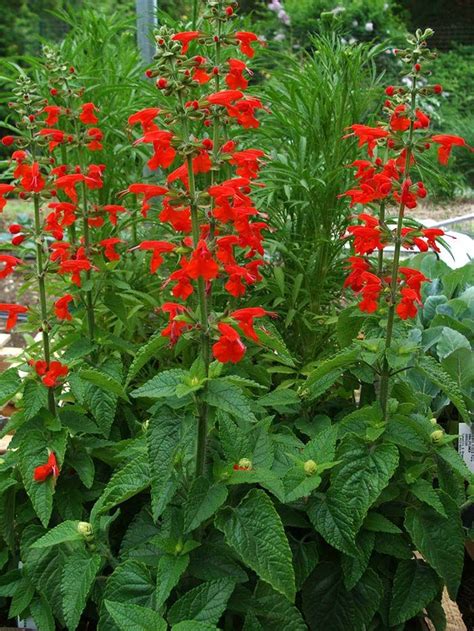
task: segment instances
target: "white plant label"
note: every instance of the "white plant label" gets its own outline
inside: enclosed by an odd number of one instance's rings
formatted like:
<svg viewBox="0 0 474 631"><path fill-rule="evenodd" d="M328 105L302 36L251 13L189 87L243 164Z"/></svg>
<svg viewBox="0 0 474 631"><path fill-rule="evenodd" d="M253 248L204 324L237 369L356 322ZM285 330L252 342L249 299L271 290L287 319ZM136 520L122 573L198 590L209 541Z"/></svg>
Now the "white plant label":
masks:
<svg viewBox="0 0 474 631"><path fill-rule="evenodd" d="M458 452L463 459L470 471L474 473L474 449L473 432L472 427L465 423L459 423L459 429Z"/></svg>

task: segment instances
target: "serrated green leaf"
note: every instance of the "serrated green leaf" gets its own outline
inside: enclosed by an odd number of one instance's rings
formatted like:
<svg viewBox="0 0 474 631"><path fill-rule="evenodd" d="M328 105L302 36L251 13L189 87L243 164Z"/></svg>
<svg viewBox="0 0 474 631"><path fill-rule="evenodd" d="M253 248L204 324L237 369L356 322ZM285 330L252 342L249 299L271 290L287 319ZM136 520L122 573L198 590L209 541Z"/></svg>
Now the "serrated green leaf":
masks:
<svg viewBox="0 0 474 631"><path fill-rule="evenodd" d="M193 576L202 580L218 579L223 578L230 578L236 582L246 582L248 579L246 572L242 569L233 552L224 542L211 543L203 542L199 547L192 552L191 561L189 569L189 573Z"/></svg>
<svg viewBox="0 0 474 631"><path fill-rule="evenodd" d="M80 370L78 374L81 380L86 381L109 393L113 394L127 401L128 398L122 384L107 373L91 368Z"/></svg>
<svg viewBox="0 0 474 631"><path fill-rule="evenodd" d="M228 493L227 488L222 484L212 484L204 477L196 478L190 488L188 496L184 509L184 533L187 533L195 529L204 521L212 517L215 513L226 500Z"/></svg>
<svg viewBox="0 0 474 631"><path fill-rule="evenodd" d="M229 414L235 417L239 424L252 423L257 421L250 407L250 400L244 395L239 387L223 379L214 379L208 381L204 397L205 400L209 405Z"/></svg>
<svg viewBox="0 0 474 631"><path fill-rule="evenodd" d="M283 596L274 590L267 583L260 581L255 590L251 604L254 613L264 630L271 629L276 629L296 631L307 631L307 627L298 609L293 605Z"/></svg>
<svg viewBox="0 0 474 631"><path fill-rule="evenodd" d="M32 419L43 407L48 408L48 395L47 388L40 382L30 379L25 382L23 393L23 398L22 400L24 408L23 407L25 421Z"/></svg>
<svg viewBox="0 0 474 631"><path fill-rule="evenodd" d="M363 525L365 529L376 532L382 532L394 534L398 534L402 532L397 526L383 515L374 511L370 511L367 516L365 520Z"/></svg>
<svg viewBox="0 0 474 631"><path fill-rule="evenodd" d="M95 469L94 461L85 448L80 445L75 445L71 453L69 453L68 462L75 470L79 478L86 488L90 489L94 481Z"/></svg>
<svg viewBox="0 0 474 631"><path fill-rule="evenodd" d="M121 631L166 631L167 627L166 623L162 617L155 611L148 607L137 605L106 600L105 605L109 613L120 630Z"/></svg>
<svg viewBox="0 0 474 631"><path fill-rule="evenodd" d="M15 589L8 613L8 618L14 618L22 614L29 605L35 593L35 588L27 576L23 576L23 577Z"/></svg>
<svg viewBox="0 0 474 631"><path fill-rule="evenodd" d="M161 332L158 332L150 338L136 353L134 359L129 368L127 376L127 384L129 384L139 372L147 363L151 359L153 358L158 350L166 345L168 342L167 338L162 335Z"/></svg>
<svg viewBox="0 0 474 631"><path fill-rule="evenodd" d="M463 418L469 421L469 414L463 399L462 394L456 382L438 363L434 358L425 354L418 357L416 369L424 375L444 393L452 402Z"/></svg>
<svg viewBox="0 0 474 631"><path fill-rule="evenodd" d="M173 462L179 446L182 433L183 415L176 412L165 406L150 419L146 434L146 438L151 481L152 509L153 515L156 520L167 505L163 500L165 491L173 473ZM170 496L167 501L171 500Z"/></svg>
<svg viewBox="0 0 474 631"><path fill-rule="evenodd" d="M314 370L310 373L304 387L309 392L309 400L312 400L320 396L330 387L332 386L342 373L343 369L347 369L357 361L359 354L359 349L354 347L350 347L341 351L327 360L325 360Z"/></svg>
<svg viewBox="0 0 474 631"><path fill-rule="evenodd" d="M177 624L172 626L172 631L218 631L217 626L201 622L194 620L187 620L181 622Z"/></svg>
<svg viewBox="0 0 474 631"><path fill-rule="evenodd" d="M358 556L358 549L355 543L355 526L353 516L348 512L344 500L333 497L329 503L327 495L325 499L314 497L310 499L307 505L307 512L311 522L314 527L329 544L341 551L349 555L354 556Z"/></svg>
<svg viewBox="0 0 474 631"><path fill-rule="evenodd" d="M374 548L375 540L375 534L366 530L361 530L356 537L356 544L360 554L356 556L341 555L341 566L343 570L345 587L349 590L353 588L359 581L367 569Z"/></svg>
<svg viewBox="0 0 474 631"><path fill-rule="evenodd" d="M65 542L78 541L82 540L83 538L78 529L79 520L69 520L59 524L32 544L31 548L44 548L60 544Z"/></svg>
<svg viewBox="0 0 474 631"><path fill-rule="evenodd" d="M285 500L287 503L295 501L303 497L309 497L314 490L318 488L321 483L322 479L320 476L315 473L312 475L307 475L304 471L303 466L299 465L289 470L283 479L283 483L285 492Z"/></svg>
<svg viewBox="0 0 474 631"><path fill-rule="evenodd" d="M452 445L446 444L436 449L436 457L444 461L449 467L453 471L461 478L468 481L473 479L473 475L469 470L464 461Z"/></svg>
<svg viewBox="0 0 474 631"><path fill-rule="evenodd" d="M418 499L431 507L438 512L441 516L446 517L446 513L437 493L430 482L421 478L409 487L410 492Z"/></svg>
<svg viewBox="0 0 474 631"><path fill-rule="evenodd" d="M431 507L416 508L410 507L406 510L405 525L415 545L423 557L445 582L451 598L455 599L461 578L464 560L464 534L459 510L455 502L443 492L439 492L439 497L448 517L443 517Z"/></svg>
<svg viewBox="0 0 474 631"><path fill-rule="evenodd" d="M21 386L21 380L18 374L18 369L11 368L4 371L0 374L0 407L2 407L11 400L12 397L17 393Z"/></svg>
<svg viewBox="0 0 474 631"><path fill-rule="evenodd" d="M286 596L292 602L295 596L295 581L291 551L280 518L267 494L261 489L252 489L235 509L227 509L218 514L215 525L224 533L226 541L236 552L246 565L256 572L261 579L267 582L277 591Z"/></svg>
<svg viewBox="0 0 474 631"><path fill-rule="evenodd" d="M297 393L293 390L285 388L280 388L274 390L263 396L257 402L264 407L269 407L283 412L289 408L295 412L300 405L300 399Z"/></svg>
<svg viewBox="0 0 474 631"><path fill-rule="evenodd" d="M56 626L51 609L46 599L42 596L35 596L30 604L30 608L31 614L38 628L38 631L55 631Z"/></svg>
<svg viewBox="0 0 474 631"><path fill-rule="evenodd" d="M173 589L178 583L181 577L188 567L189 559L188 555L175 556L169 555L164 555L159 559L157 571L156 594L156 608L161 609Z"/></svg>
<svg viewBox="0 0 474 631"><path fill-rule="evenodd" d="M101 567L102 561L100 554L90 554L81 548L68 557L65 563L62 576L61 591L63 599L63 611L65 620L69 631L75 631L79 623L97 573Z"/></svg>
<svg viewBox="0 0 474 631"><path fill-rule="evenodd" d="M193 620L210 624L216 624L225 610L228 601L235 587L235 582L230 579L219 579L206 582L192 589L185 594L174 603L169 610L167 618L169 623L173 625L186 620Z"/></svg>
<svg viewBox="0 0 474 631"><path fill-rule="evenodd" d="M439 579L435 572L421 560L415 559L399 562L394 578L390 608L389 618L391 627L403 623L421 613L423 610L432 600L440 590L441 584Z"/></svg>
<svg viewBox="0 0 474 631"><path fill-rule="evenodd" d="M135 390L131 392L131 396L137 398L147 398L154 399L169 398L175 396L176 387L183 382L188 373L186 371L179 369L173 369L160 373Z"/></svg>

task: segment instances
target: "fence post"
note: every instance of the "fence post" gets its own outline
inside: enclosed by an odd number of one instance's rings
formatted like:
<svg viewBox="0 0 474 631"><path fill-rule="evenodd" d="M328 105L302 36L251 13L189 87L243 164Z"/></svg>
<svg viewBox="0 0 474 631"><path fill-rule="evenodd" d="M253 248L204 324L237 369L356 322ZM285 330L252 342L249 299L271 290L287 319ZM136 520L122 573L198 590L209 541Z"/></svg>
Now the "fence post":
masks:
<svg viewBox="0 0 474 631"><path fill-rule="evenodd" d="M137 28L137 42L143 61L147 64L151 62L155 51L155 45L152 36L152 30L157 24L157 0L136 0Z"/></svg>

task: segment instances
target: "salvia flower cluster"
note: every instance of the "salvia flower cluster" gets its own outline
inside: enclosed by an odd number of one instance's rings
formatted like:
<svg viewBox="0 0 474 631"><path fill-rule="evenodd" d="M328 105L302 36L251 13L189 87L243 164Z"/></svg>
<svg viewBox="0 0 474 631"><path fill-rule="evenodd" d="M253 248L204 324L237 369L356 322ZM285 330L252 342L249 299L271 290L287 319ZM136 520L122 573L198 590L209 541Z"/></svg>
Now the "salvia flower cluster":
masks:
<svg viewBox="0 0 474 631"><path fill-rule="evenodd" d="M359 310L370 313L375 312L382 303L388 303L402 320L415 317L421 301L421 285L428 280L420 271L399 265L401 250L440 252L439 241L445 233L440 228L425 228L406 216L406 210L414 210L427 193L424 183L414 177L420 155L436 146L439 163L446 165L453 146L466 146L466 141L457 135L432 134L430 117L419 106L420 97L442 92L442 85L429 83L429 72L426 67L432 55L425 42L432 32L428 30L423 33L419 31L410 41L410 48L394 51L408 67L407 80L398 86L388 86L385 91L387 98L384 104L385 120L374 126L353 124L346 137L357 137L359 147L367 154L349 165L355 169L355 185L343 194L351 200L351 207L362 206L365 210L357 215L357 223L348 227L347 237L351 239L355 255L349 258L350 272L345 282L360 298ZM387 247L394 248L394 265L387 270L382 254ZM387 215L391 207L399 209L395 218ZM370 257L376 252L377 259Z"/></svg>
<svg viewBox="0 0 474 631"><path fill-rule="evenodd" d="M220 362L239 362L247 350L242 338L258 341L253 321L268 314L262 307L228 309L223 313L212 313L212 300L217 288L223 288L233 303L245 296L249 288L262 280L260 269L264 263L263 232L267 227L266 216L257 210L251 198L265 153L257 148L246 148L230 137L234 125L246 129L259 126L257 114L265 108L260 100L246 93L251 72L239 53L248 59L254 56L255 46L261 43L255 34L248 32L229 33L234 14L235 2L221 0L209 3L204 19L209 30L174 32L163 26L156 35L157 49L154 63L146 72L170 103L163 107L151 107L134 113L129 119L129 125L138 131L134 145L150 145L150 157L146 165L152 170L167 169L166 183L133 183L127 191L140 199L142 216L148 217L154 201L160 198L161 206L158 217L165 239L143 241L136 246L150 255L150 273L155 273L163 263L171 270L162 286L171 296L160 308L169 320L162 332L173 346L184 333L197 332L212 343L212 354Z"/></svg>

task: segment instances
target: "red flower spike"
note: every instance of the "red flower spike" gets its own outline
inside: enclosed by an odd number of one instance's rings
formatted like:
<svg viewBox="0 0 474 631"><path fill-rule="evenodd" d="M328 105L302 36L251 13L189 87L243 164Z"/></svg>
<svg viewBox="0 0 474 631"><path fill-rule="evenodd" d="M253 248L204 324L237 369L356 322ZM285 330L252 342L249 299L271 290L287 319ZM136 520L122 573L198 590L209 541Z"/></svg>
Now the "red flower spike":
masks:
<svg viewBox="0 0 474 631"><path fill-rule="evenodd" d="M216 343L212 347L213 356L221 363L238 363L244 356L246 351L246 347L243 343L237 331L229 324L221 323L217 325L221 335Z"/></svg>
<svg viewBox="0 0 474 631"><path fill-rule="evenodd" d="M0 312L7 312L7 317L5 329L8 333L16 324L20 313L25 313L29 310L27 307L19 305L4 303L0 303Z"/></svg>
<svg viewBox="0 0 474 631"><path fill-rule="evenodd" d="M83 124L88 125L95 125L100 121L95 114L98 110L98 109L93 103L89 102L81 105L81 113L79 119Z"/></svg>
<svg viewBox="0 0 474 631"><path fill-rule="evenodd" d="M53 476L54 479L58 477L60 472L60 469L54 452L50 452L47 463L43 465L37 466L34 470L34 480L37 482L45 482L49 476Z"/></svg>

